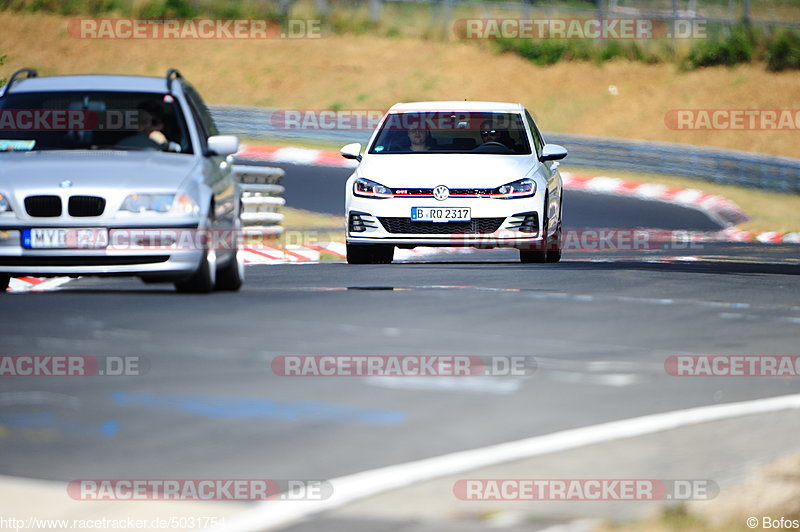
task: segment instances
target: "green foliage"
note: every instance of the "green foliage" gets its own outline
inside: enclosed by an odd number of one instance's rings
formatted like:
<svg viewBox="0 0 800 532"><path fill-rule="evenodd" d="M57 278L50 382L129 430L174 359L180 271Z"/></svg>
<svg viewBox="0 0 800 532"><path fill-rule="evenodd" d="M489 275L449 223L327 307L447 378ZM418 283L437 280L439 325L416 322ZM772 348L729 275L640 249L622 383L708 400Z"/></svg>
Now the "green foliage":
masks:
<svg viewBox="0 0 800 532"><path fill-rule="evenodd" d="M362 35L370 33L377 28L377 24L372 22L368 18L346 11L345 12L333 14L328 19L328 23L332 32L338 34L347 34Z"/></svg>
<svg viewBox="0 0 800 532"><path fill-rule="evenodd" d="M751 27L740 23L726 31L719 31L705 39L698 41L692 48L682 65L684 69L693 69L704 67L721 65L730 66L749 62L757 56L759 41L759 36L757 31Z"/></svg>
<svg viewBox="0 0 800 532"><path fill-rule="evenodd" d="M5 63L6 57L5 55L0 55L0 66L1 66ZM7 79L3 77L0 77L0 86L4 85L6 83Z"/></svg>
<svg viewBox="0 0 800 532"><path fill-rule="evenodd" d="M139 9L138 16L142 18L149 19L180 18L191 18L198 15L197 11L189 0L151 0Z"/></svg>
<svg viewBox="0 0 800 532"><path fill-rule="evenodd" d="M661 62L662 58L656 53L649 51L645 46L641 45L635 41L623 41L613 40L599 46L595 52L595 56L598 61L603 62L618 58L626 59L630 61L647 63L652 64Z"/></svg>
<svg viewBox="0 0 800 532"><path fill-rule="evenodd" d="M515 53L538 65L554 64L560 61L587 61L604 62L619 58L637 62L656 63L663 61L662 56L649 50L635 41L629 41L623 42L615 40L599 43L590 40L576 39L557 40L553 39L532 40L528 39L497 39L493 41L497 52L510 52Z"/></svg>
<svg viewBox="0 0 800 532"><path fill-rule="evenodd" d="M73 15L84 14L96 16L121 9L117 0L16 0L11 2L7 2L2 8L18 11L45 12L54 13L62 15Z"/></svg>
<svg viewBox="0 0 800 532"><path fill-rule="evenodd" d="M800 35L796 32L790 29L785 29L775 35L768 44L766 49L764 58L767 64L767 69L771 71L780 71L788 69L800 69Z"/></svg>
<svg viewBox="0 0 800 532"><path fill-rule="evenodd" d="M663 525L673 530L678 530L688 528L705 528L705 523L703 519L689 512L688 508L683 504L671 505L663 509L661 517Z"/></svg>
<svg viewBox="0 0 800 532"><path fill-rule="evenodd" d="M590 42L585 40L556 40L548 39L540 40L518 39L495 39L494 43L499 52L506 52L511 51L538 65L544 65L553 64L563 60L590 60L595 56Z"/></svg>

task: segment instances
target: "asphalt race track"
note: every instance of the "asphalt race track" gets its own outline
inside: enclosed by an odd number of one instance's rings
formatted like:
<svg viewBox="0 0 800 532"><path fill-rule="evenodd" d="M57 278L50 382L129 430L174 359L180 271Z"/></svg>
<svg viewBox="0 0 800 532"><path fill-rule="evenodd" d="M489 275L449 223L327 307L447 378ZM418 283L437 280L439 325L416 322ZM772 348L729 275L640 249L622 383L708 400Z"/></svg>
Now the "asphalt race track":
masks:
<svg viewBox="0 0 800 532"><path fill-rule="evenodd" d="M88 278L71 281L55 292L7 294L0 305L2 354L138 356L148 365L145 375L119 377L5 378L0 396L0 474L65 481L78 478L331 478L379 467L614 420L693 407L800 393L798 379L676 378L665 373L664 361L673 354L796 355L800 318L797 246L718 243L671 249L566 252L561 264L519 264L515 250L494 250L426 257L424 261L353 267L340 261L300 265L250 266L240 294L176 295L170 286L146 285L133 278ZM482 377L457 383L406 379L280 377L269 368L272 358L288 355L520 355L535 358L536 370L526 377ZM643 228L709 231L718 226L699 212L666 204L567 191L564 206L566 228ZM351 170L286 165L287 205L332 213L342 213L342 182ZM786 440L786 451L797 443Z"/></svg>

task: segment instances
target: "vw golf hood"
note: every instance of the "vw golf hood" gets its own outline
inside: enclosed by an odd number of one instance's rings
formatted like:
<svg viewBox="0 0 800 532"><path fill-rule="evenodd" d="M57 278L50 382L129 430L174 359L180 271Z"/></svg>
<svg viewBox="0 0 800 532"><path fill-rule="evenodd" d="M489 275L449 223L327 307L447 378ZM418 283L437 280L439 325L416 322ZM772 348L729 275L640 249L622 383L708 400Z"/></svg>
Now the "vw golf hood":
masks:
<svg viewBox="0 0 800 532"><path fill-rule="evenodd" d="M358 176L370 179L391 188L404 187L431 188L442 184L449 188L494 187L532 175L532 171L539 163L534 155L457 154L422 153L424 154L367 154L358 169Z"/></svg>

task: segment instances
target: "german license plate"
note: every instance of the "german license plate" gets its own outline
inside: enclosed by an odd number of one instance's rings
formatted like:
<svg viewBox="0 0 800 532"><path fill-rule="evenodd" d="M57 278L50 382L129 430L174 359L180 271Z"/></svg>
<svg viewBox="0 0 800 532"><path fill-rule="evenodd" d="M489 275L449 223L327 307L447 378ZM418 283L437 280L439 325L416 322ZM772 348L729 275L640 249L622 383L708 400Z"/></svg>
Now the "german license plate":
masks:
<svg viewBox="0 0 800 532"><path fill-rule="evenodd" d="M412 207L411 212L411 221L418 221L442 222L459 221L471 221L471 208L453 208L431 207Z"/></svg>
<svg viewBox="0 0 800 532"><path fill-rule="evenodd" d="M104 228L32 228L22 230L22 247L30 249L99 249L108 247L108 230Z"/></svg>

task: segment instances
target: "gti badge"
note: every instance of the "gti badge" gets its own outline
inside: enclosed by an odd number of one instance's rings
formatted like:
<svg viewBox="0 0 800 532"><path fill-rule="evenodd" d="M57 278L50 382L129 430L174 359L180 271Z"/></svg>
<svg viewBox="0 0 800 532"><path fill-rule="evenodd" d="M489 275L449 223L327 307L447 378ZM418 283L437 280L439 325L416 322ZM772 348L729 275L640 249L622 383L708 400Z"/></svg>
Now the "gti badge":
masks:
<svg viewBox="0 0 800 532"><path fill-rule="evenodd" d="M67 188L72 187L73 183L69 180L64 180L60 182L59 186L62 188Z"/></svg>
<svg viewBox="0 0 800 532"><path fill-rule="evenodd" d="M441 201L446 200L449 196L449 189L445 186L441 185L433 188L433 195L435 199Z"/></svg>

